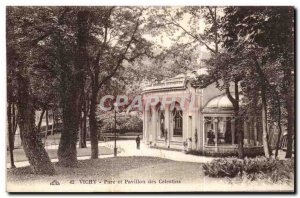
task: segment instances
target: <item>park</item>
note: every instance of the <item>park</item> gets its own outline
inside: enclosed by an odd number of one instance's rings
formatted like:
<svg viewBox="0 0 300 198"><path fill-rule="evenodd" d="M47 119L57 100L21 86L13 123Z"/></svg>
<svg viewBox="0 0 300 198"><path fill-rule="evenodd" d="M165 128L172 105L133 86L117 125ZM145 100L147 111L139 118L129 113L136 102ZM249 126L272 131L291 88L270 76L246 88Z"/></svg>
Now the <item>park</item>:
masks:
<svg viewBox="0 0 300 198"><path fill-rule="evenodd" d="M294 7L191 6L183 7L94 6L90 7L56 6L8 6L6 11L7 93L7 140L6 151L7 191L12 192L173 192L177 191L192 192L294 192L296 143L295 132L295 52Z"/></svg>

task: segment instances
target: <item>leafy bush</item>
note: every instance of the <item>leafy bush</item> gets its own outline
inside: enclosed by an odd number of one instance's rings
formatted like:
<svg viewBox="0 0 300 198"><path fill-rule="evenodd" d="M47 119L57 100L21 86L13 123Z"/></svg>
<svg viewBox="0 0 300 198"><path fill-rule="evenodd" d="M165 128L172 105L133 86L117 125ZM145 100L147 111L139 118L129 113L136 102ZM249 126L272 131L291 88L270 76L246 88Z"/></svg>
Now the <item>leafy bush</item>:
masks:
<svg viewBox="0 0 300 198"><path fill-rule="evenodd" d="M236 176L241 172L242 166L242 161L238 159L229 159L223 158L225 159L217 159L207 164L204 164L203 167L205 175L208 175L212 177L229 177L231 178Z"/></svg>
<svg viewBox="0 0 300 198"><path fill-rule="evenodd" d="M141 132L143 128L143 124L142 119L137 115L133 115L135 116L130 116L124 117L122 122L120 124L120 131L123 132Z"/></svg>
<svg viewBox="0 0 300 198"><path fill-rule="evenodd" d="M129 115L128 115L124 113L118 113L116 117L116 121L117 131L121 133L130 132L141 132L143 128L143 123L141 118L139 114ZM114 132L115 128L115 123L114 114L106 114L101 120L100 118L98 122L98 126L99 128L101 133L105 133Z"/></svg>
<svg viewBox="0 0 300 198"><path fill-rule="evenodd" d="M243 159L231 158L216 159L209 163L204 164L203 168L205 175L212 177L225 177L232 178L240 176L249 180L267 180L274 183L278 183L283 182L288 183L294 180L294 159L286 160L268 159L264 157L257 157L255 158L247 158Z"/></svg>
<svg viewBox="0 0 300 198"><path fill-rule="evenodd" d="M272 159L273 158L268 159L264 157L258 157L256 158L245 158L243 161L243 171L247 173L248 174L256 173L261 172L265 172L272 171L276 169L276 165L278 160Z"/></svg>
<svg viewBox="0 0 300 198"><path fill-rule="evenodd" d="M294 159L292 159L290 160L279 161L278 160L276 168L277 167L271 174L270 177L272 181L277 182L283 182L288 183L294 180Z"/></svg>

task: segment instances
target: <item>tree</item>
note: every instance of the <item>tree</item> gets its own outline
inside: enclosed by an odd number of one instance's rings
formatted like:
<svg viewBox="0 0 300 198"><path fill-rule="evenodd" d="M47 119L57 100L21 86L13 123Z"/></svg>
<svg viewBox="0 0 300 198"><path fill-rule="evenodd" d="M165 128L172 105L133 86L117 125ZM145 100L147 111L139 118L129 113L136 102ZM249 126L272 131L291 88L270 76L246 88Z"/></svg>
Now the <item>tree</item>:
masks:
<svg viewBox="0 0 300 198"><path fill-rule="evenodd" d="M15 133L17 129L17 120L16 103L16 93L15 89L12 88L15 87L16 87L14 79L13 80L14 71L10 69L8 69L7 80L7 118L8 134L8 138L10 158L11 168L15 168L14 159L14 155L13 153L14 147ZM14 62L12 61L7 61L11 64L14 64Z"/></svg>
<svg viewBox="0 0 300 198"><path fill-rule="evenodd" d="M143 10L135 7L133 8L120 7L120 8L111 7L102 11L101 16L95 15L96 18L101 18L101 22L95 25L95 27L100 29L103 33L100 38L94 40L96 44L92 49L98 53L92 55L92 62L90 65L89 75L91 84L91 88L89 112L90 135L91 139L91 159L98 159L98 138L96 112L97 99L102 86L108 82L117 72L122 67L129 64L141 56L148 53L149 45L141 36L141 32L137 30L143 21L141 17Z"/></svg>
<svg viewBox="0 0 300 198"><path fill-rule="evenodd" d="M234 112L235 126L235 130L237 135L238 149L238 154L239 158L244 158L243 140L244 142L244 132L242 128L243 124L243 118L240 107L240 95L241 91L239 87L240 82L242 81L244 77L242 68L243 64L239 58L229 53L219 53L207 60L206 61L209 75L199 76L192 82L193 86L203 88L210 84L215 83L217 88L221 90L225 90L225 92L228 98L233 105ZM234 87L234 91L233 94L230 90L230 87L233 83Z"/></svg>
<svg viewBox="0 0 300 198"><path fill-rule="evenodd" d="M12 106L14 106L15 105L10 102L10 99L8 99L7 113L8 129L8 138L9 148L10 158L11 168L15 168L16 167L14 163L14 157L13 153L14 147L14 138L15 134L14 127L14 121L12 121L14 116L11 114L14 114L14 111L12 111Z"/></svg>
<svg viewBox="0 0 300 198"><path fill-rule="evenodd" d="M252 58L254 62L253 66L259 76L261 83L261 95L264 105L267 106L267 91L277 95L275 96L285 95L284 99L286 104L286 108L288 116L287 121L287 127L289 142L288 144L289 148L287 153L287 157L291 157L293 137L293 130L294 117L293 108L294 104L293 97L293 82L294 60L293 56L294 52L293 44L294 34L294 11L292 7L278 7L274 8L264 7L229 7L225 12L225 18L227 19L227 23L225 23L226 35L225 46L230 47L235 51L239 51L243 48L251 49L253 54ZM274 103L277 109L280 114L280 99L276 98L277 102ZM275 78L270 76L272 70L276 70ZM279 94L279 90L284 93L286 94ZM276 89L279 87L285 87L282 89ZM264 129L265 134L267 130L268 129ZM269 79L273 79L272 83Z"/></svg>
<svg viewBox="0 0 300 198"><path fill-rule="evenodd" d="M77 162L76 147L78 130L78 126L81 108L81 90L83 89L86 63L87 58L86 53L87 38L89 33L86 29L88 18L87 8L77 7L29 7L22 10L29 15L35 13L33 18L25 16L24 20L27 26L22 28L24 31L21 39L25 38L24 42L24 46L30 46L35 51L31 53L30 63L34 66L31 71L35 79L39 79L41 83L34 83L29 85L29 88L33 90L37 94L33 94L35 102L40 107L34 107L36 111L38 108L47 109L51 109L48 107L53 107L54 103L59 102L62 109L63 130L58 151L59 164L66 166L76 166ZM57 98L56 102L46 99Z"/></svg>
<svg viewBox="0 0 300 198"><path fill-rule="evenodd" d="M33 70L33 63L32 65L33 58L32 54L34 53L37 42L40 40L33 30L29 31L28 27L33 23L39 20L39 18L30 14L31 8L9 7L7 9L7 54L8 82L8 89L15 91L16 104L18 115L18 122L22 141L22 145L31 167L33 173L40 174L54 174L55 170L42 144L41 140L38 136L35 126L34 90L30 86L36 83Z"/></svg>
<svg viewBox="0 0 300 198"><path fill-rule="evenodd" d="M86 140L87 138L87 121L89 106L89 89L90 88L86 87L84 92L82 96L83 97L82 102L82 114L80 122L79 140L79 148L87 148ZM90 83L85 83L88 84Z"/></svg>
<svg viewBox="0 0 300 198"><path fill-rule="evenodd" d="M55 57L57 59L58 69L60 72L59 79L60 77L60 98L62 107L63 129L59 145L58 154L59 164L63 166L70 167L77 166L77 153L76 148L81 110L81 96L84 85L84 79L85 73L88 63L87 49L89 33L89 13L86 8L77 7L79 8L63 8L63 12L58 21L59 26L63 27L67 25L68 29L64 31L57 31L53 39L55 48L54 51L56 52ZM75 38L65 38L65 37L69 30L75 34ZM76 28L73 31L72 27L73 23ZM69 23L66 23L67 19ZM67 16L68 12L70 15Z"/></svg>
<svg viewBox="0 0 300 198"><path fill-rule="evenodd" d="M44 141L44 146L46 146L46 143L48 135L49 122L49 118L48 109L46 111L45 117L46 115L46 127Z"/></svg>

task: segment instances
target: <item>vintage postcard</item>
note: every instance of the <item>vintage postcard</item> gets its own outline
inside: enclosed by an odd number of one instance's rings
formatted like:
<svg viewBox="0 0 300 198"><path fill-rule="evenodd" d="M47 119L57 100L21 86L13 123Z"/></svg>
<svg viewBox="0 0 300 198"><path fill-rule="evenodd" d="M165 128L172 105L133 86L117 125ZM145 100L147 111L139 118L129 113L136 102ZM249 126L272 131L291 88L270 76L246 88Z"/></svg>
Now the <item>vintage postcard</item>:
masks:
<svg viewBox="0 0 300 198"><path fill-rule="evenodd" d="M7 103L6 188L8 192L249 192L295 192L295 59L295 9L291 6L198 6L6 6Z"/></svg>

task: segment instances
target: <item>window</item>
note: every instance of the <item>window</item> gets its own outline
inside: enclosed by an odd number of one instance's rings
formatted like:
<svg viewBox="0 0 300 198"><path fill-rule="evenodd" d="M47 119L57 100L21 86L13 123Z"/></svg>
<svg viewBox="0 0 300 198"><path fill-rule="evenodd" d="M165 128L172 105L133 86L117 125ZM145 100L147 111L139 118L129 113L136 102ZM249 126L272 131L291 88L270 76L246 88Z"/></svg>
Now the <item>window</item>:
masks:
<svg viewBox="0 0 300 198"><path fill-rule="evenodd" d="M183 132L182 127L183 123L182 114L182 110L180 110L177 108L175 108L173 112L173 121L174 131L173 135L176 136L182 136L182 130Z"/></svg>

